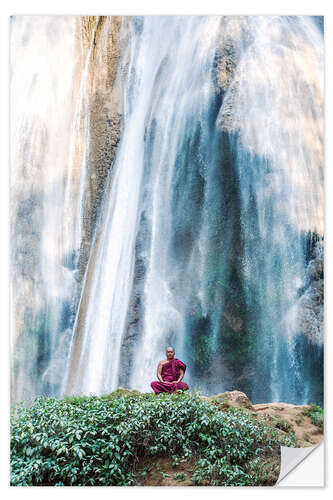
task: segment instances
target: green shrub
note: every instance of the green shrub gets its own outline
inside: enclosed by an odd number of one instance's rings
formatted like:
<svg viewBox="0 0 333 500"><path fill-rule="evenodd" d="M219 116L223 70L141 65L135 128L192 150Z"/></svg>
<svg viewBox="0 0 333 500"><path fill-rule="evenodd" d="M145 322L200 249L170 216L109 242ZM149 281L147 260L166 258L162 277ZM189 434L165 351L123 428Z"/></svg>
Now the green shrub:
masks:
<svg viewBox="0 0 333 500"><path fill-rule="evenodd" d="M293 446L295 442L294 435L281 437L279 431L252 417L250 413L242 411L222 412L207 401L203 401L195 394L164 394L157 397L153 394L142 395L118 392L104 397L81 397L61 399L38 397L29 409L19 405L11 417L11 485L93 485L136 485L137 464L142 457L150 457L152 461L159 456L170 456L174 462L192 460L196 463L192 479L195 484L229 485L249 485L260 484L260 479L251 465L263 455L278 450L280 445Z"/></svg>
<svg viewBox="0 0 333 500"><path fill-rule="evenodd" d="M300 414L296 415L295 419L295 423L298 425L301 425L303 423L304 419L302 415L303 414Z"/></svg>
<svg viewBox="0 0 333 500"><path fill-rule="evenodd" d="M289 433L289 432L293 431L293 427L291 423L280 417L273 417L272 419L272 423L276 428L280 429L285 432Z"/></svg>
<svg viewBox="0 0 333 500"><path fill-rule="evenodd" d="M314 404L304 410L303 411L303 415L308 416L310 417L312 424L316 425L317 426L321 429L323 429L324 421L324 414L323 409L319 406Z"/></svg>
<svg viewBox="0 0 333 500"><path fill-rule="evenodd" d="M179 481L184 481L186 478L186 474L182 472L180 473L176 473L174 476L175 479Z"/></svg>

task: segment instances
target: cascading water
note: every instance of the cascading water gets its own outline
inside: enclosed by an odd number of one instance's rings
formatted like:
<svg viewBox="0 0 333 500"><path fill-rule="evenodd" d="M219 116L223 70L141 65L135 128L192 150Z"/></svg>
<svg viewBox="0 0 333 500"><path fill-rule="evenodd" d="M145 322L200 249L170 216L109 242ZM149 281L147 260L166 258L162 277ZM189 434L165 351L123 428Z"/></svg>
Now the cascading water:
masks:
<svg viewBox="0 0 333 500"><path fill-rule="evenodd" d="M215 191L217 198L214 202L218 210L220 194L213 188L216 178L216 153L208 141L214 138L214 91L211 73L221 18L148 18L134 21L131 27L131 41L127 85L125 91L124 118L124 132L114 168L109 200L102 223L103 231L100 237L98 253L94 260L96 268L92 281L83 331L79 334L83 339L79 355L81 359L76 363L74 387L89 392L103 392L117 387L123 340L126 335L126 318L131 296L136 259L141 259L145 272L145 283L141 292L143 304L142 317L138 318L140 343L133 368L132 386L145 388L154 373L157 359L164 354L165 342L173 341L184 353L184 316L190 292L193 301L197 301L205 310L207 297L201 297L200 272L204 272L206 253L201 247L208 238L205 227L201 237L196 241L204 218L209 216L204 200L204 183L208 184L206 196L212 198L210 191ZM140 240L142 249L136 251L135 243ZM200 139L201 129L206 137ZM162 31L166 37L159 37ZM139 231L146 231L143 237ZM187 177L188 185L183 183Z"/></svg>
<svg viewBox="0 0 333 500"><path fill-rule="evenodd" d="M74 100L77 71L80 76L75 34L77 19L73 17L36 16L12 18L12 39L11 54L12 60L11 109L12 163L11 189L13 268L13 282L15 286L13 331L19 331L19 335L13 350L13 400L19 400L39 393L58 394L63 384L64 374L67 370L68 357L79 292L78 269L82 232L82 216L85 199L87 163L89 152L88 78L92 47L89 48L78 87L78 98ZM63 63L63 70L59 71L58 61Z"/></svg>
<svg viewBox="0 0 333 500"><path fill-rule="evenodd" d="M322 349L320 307L323 222L323 88L323 39L315 18L251 16L227 17L148 17L123 19L121 41L123 53L118 73L122 91L122 133L115 160L104 187L103 203L97 219L73 329L70 364L58 393L99 394L112 391L120 385L146 391L167 346L174 345L177 356L188 365L187 382L210 393L233 389L244 390L254 402L281 400L293 403L322 402ZM76 213L85 214L83 204L89 189L85 180L92 167L93 127L78 111L74 129L82 130L78 137L73 136L72 147L86 152L77 163L79 203L77 212L69 205L78 228L82 222ZM78 101L84 104L87 90L84 82L89 74L89 51ZM313 320L315 334L309 334L308 310L316 312ZM103 41L110 35L110 24L104 24ZM96 47L97 22L90 42ZM71 192L71 176L63 173ZM53 340L56 344L60 335L53 329ZM110 102L116 97L110 91Z"/></svg>
<svg viewBox="0 0 333 500"><path fill-rule="evenodd" d="M62 362L68 352L69 342L68 318L75 293L76 282L70 269L62 264L61 257L71 250L72 230L76 223L75 219L66 221L68 232L62 232L64 214L72 209L62 205L63 181L70 152L70 146L67 139L72 117L73 78L75 70L75 40L73 35L75 23L75 17L62 18L56 23L49 17L27 17L12 18L11 59L12 63L11 78L11 163L11 221L13 266L12 283L12 296L14 315L12 319L13 336L20 332L15 342L12 370L14 394L14 400L28 397L36 393L53 392L60 383L61 375L65 368ZM58 373L48 365L57 359L59 363ZM71 180L68 191L75 191L75 181ZM62 61L63 69L60 74L56 61Z"/></svg>
<svg viewBox="0 0 333 500"><path fill-rule="evenodd" d="M313 345L301 332L298 305L300 291L308 285L307 266L304 248L308 235L323 235L323 106L323 63L322 36L312 18L279 18L255 17L248 20L253 42L243 55L221 109L220 122L224 127L224 111L228 110L226 129L233 135L233 146L241 199L241 219L244 250L243 265L247 305L255 311L257 339L256 370L251 396L257 401L272 400L307 404L315 397L310 388L309 370L305 359L311 355L314 365L320 361L321 346Z"/></svg>

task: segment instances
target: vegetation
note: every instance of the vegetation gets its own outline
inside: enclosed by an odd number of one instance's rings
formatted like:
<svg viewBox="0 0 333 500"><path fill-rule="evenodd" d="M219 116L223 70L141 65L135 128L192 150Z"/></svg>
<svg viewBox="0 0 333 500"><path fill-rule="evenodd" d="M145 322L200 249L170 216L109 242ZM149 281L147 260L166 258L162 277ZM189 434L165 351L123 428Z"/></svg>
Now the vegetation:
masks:
<svg viewBox="0 0 333 500"><path fill-rule="evenodd" d="M57 486L84 485L135 485L139 474L138 465L140 461L148 459L153 463L158 457L171 457L174 467L181 462L194 463L192 480L195 485L247 485L274 484L278 473L280 444L293 447L296 438L268 425L266 421L246 410L235 408L222 411L213 404L201 399L198 394L142 394L118 390L105 397L77 397L61 399L38 397L30 408L26 408L21 404L14 408L11 418L11 485L53 485ZM180 473L176 479L181 482L185 476Z"/></svg>
<svg viewBox="0 0 333 500"><path fill-rule="evenodd" d="M303 415L310 417L312 423L321 429L323 429L324 421L324 416L323 409L319 406L314 404L307 408L303 411Z"/></svg>
<svg viewBox="0 0 333 500"><path fill-rule="evenodd" d="M186 478L186 474L182 472L180 473L175 474L175 476L174 476L176 480L180 481L184 481Z"/></svg>
<svg viewBox="0 0 333 500"><path fill-rule="evenodd" d="M277 428L287 433L293 431L293 427L291 423L284 419L280 417L272 417L272 425L273 425Z"/></svg>

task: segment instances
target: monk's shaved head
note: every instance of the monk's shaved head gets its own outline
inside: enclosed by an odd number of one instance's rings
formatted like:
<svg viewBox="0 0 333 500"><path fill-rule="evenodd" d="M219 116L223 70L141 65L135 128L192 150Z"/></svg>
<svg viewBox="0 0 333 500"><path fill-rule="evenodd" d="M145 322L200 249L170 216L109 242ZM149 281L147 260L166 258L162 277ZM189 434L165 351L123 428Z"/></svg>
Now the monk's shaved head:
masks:
<svg viewBox="0 0 333 500"><path fill-rule="evenodd" d="M171 347L167 347L166 352L166 356L168 360L170 360L174 359L175 353L174 348L170 346Z"/></svg>

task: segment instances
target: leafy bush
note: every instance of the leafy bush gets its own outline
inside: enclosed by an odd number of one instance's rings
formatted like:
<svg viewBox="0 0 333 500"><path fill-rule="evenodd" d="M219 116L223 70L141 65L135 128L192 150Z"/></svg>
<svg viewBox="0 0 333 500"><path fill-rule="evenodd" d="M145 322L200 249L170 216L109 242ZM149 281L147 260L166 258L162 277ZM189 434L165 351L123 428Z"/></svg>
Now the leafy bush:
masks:
<svg viewBox="0 0 333 500"><path fill-rule="evenodd" d="M293 431L293 427L291 423L280 417L273 417L272 419L272 423L276 428L280 429L285 432L289 433L289 432Z"/></svg>
<svg viewBox="0 0 333 500"><path fill-rule="evenodd" d="M280 431L268 426L264 420L254 419L249 412L239 409L222 412L207 401L202 401L197 394L139 394L116 392L104 397L79 397L62 399L37 397L30 409L18 404L11 418L11 485L136 485L136 467L140 458L151 457L152 461L159 456L171 456L175 462L193 460L196 464L192 478L195 484L230 485L251 485L260 484L258 461L268 453L278 453L280 444L291 447L295 442L294 436L289 437Z"/></svg>
<svg viewBox="0 0 333 500"><path fill-rule="evenodd" d="M323 410L320 406L312 404L309 408L307 408L303 411L303 415L308 416L310 417L312 424L316 425L317 426L321 429L323 429L324 421L324 414Z"/></svg>
<svg viewBox="0 0 333 500"><path fill-rule="evenodd" d="M186 478L186 474L182 472L180 473L176 473L174 477L176 480L180 481L184 481Z"/></svg>

